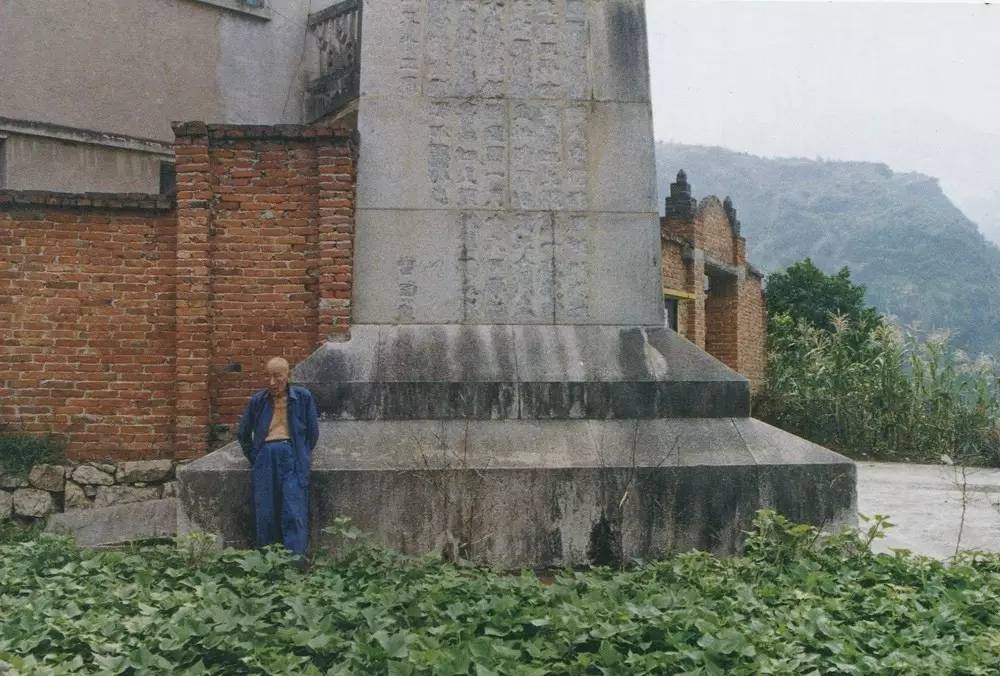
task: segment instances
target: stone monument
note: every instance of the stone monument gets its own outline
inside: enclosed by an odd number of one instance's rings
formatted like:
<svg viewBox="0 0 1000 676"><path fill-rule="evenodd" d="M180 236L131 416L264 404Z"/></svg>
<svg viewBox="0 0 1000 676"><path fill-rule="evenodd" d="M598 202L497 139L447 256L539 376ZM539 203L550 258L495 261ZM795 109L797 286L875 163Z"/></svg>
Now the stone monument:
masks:
<svg viewBox="0 0 1000 676"><path fill-rule="evenodd" d="M843 457L751 418L749 382L664 326L651 112L643 2L637 0L369 0L365 1L358 120L360 139L353 318L350 341L327 343L294 369L293 380L313 390L321 412L321 437L313 461L311 492L313 543L321 548L331 542L320 530L341 514L384 544L408 553L434 552L504 567L609 563L694 548L734 552L757 509L774 508L792 519L831 526L855 520L855 466ZM250 544L249 468L234 444L190 464L181 473L181 529L205 529L236 545Z"/></svg>

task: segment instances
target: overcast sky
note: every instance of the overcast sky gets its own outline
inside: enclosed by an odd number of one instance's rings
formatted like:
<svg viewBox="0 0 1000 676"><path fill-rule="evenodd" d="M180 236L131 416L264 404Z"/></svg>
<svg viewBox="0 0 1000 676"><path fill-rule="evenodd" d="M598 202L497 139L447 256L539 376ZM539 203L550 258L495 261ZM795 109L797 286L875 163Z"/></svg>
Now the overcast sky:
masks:
<svg viewBox="0 0 1000 676"><path fill-rule="evenodd" d="M761 155L881 161L898 171L919 171L939 177L947 194L995 241L1000 242L1000 6L964 3L730 2L647 0L655 135L660 140L722 146Z"/></svg>

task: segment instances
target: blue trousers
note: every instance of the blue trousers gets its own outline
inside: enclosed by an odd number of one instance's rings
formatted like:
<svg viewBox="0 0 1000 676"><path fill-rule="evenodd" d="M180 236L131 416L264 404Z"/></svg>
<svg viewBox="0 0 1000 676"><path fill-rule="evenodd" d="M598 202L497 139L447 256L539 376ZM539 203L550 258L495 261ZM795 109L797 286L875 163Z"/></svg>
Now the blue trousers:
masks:
<svg viewBox="0 0 1000 676"><path fill-rule="evenodd" d="M267 441L254 459L252 470L252 487L256 525L256 542L259 547L280 542L288 549L297 554L304 555L308 544L308 489L295 472L293 447L289 441Z"/></svg>

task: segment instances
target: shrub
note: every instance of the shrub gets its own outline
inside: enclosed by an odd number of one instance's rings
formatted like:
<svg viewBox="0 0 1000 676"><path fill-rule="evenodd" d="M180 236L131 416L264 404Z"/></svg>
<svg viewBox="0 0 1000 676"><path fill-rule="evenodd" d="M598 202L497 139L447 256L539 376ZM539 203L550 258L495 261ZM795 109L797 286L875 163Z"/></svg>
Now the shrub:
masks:
<svg viewBox="0 0 1000 676"><path fill-rule="evenodd" d="M762 511L748 539L746 556L718 558L697 551L626 570L565 571L545 586L532 574L510 575L448 564L436 559L411 559L369 546L354 547L345 561L320 560L308 575L297 573L282 550L200 552L192 558L190 547L160 546L113 552L80 551L65 540L48 537L0 549L0 659L19 662L28 673L221 674L776 674L799 673L890 674L994 674L1000 655L1000 556L967 556L950 565L901 552L891 555L873 554L868 545L885 524L879 520L866 532L822 536L815 530Z"/></svg>
<svg viewBox="0 0 1000 676"><path fill-rule="evenodd" d="M755 401L755 415L777 426L854 457L933 462L1000 465L1000 384L996 364L989 358L971 359L949 346L946 334L939 334L922 340L914 331L904 333L883 317L873 323L857 302L847 307L851 315L831 315L828 322L820 325L811 314L801 310L809 305L806 291L826 287L810 278L804 289L788 289L794 276L782 277L782 302L776 304L791 311L769 315L767 381ZM840 296L858 297L840 288L851 283L844 270L836 278ZM772 288L768 280L768 309L772 312Z"/></svg>
<svg viewBox="0 0 1000 676"><path fill-rule="evenodd" d="M34 464L49 463L58 463L64 460L66 441L65 437L54 435L37 436L18 431L6 426L0 429L0 473L10 473L21 474L26 473Z"/></svg>

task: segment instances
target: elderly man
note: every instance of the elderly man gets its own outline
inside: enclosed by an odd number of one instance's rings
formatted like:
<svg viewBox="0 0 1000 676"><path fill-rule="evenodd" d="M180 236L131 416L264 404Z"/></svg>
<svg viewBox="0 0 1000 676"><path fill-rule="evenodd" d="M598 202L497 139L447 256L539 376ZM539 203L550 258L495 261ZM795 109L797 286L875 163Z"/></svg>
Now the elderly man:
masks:
<svg viewBox="0 0 1000 676"><path fill-rule="evenodd" d="M308 489L312 451L318 439L317 413L313 397L307 388L289 384L289 364L284 358L274 357L267 364L268 387L253 394L240 423L238 439L244 453L252 465L252 488L256 519L256 542L258 546L281 542L291 551L304 558L308 542Z"/></svg>

